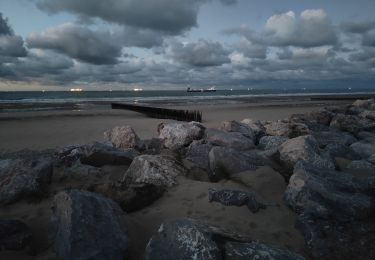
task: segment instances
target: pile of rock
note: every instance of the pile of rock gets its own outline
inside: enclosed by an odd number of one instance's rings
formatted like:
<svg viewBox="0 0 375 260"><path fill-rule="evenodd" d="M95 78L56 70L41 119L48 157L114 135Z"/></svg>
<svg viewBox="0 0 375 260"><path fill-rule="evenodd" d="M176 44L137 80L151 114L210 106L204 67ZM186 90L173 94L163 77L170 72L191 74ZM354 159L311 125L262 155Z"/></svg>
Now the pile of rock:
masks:
<svg viewBox="0 0 375 260"><path fill-rule="evenodd" d="M180 178L191 178L214 182L224 179L236 179L239 173L255 171L259 166L267 165L280 172L288 184L285 194L285 202L298 216L297 226L304 236L313 258L318 259L345 259L349 258L374 259L375 224L373 220L375 188L375 155L375 102L371 100L361 100L344 107L330 107L309 113L292 115L287 119L275 121L260 121L245 119L241 121L224 121L218 129L206 128L198 122L161 123L158 128L159 137L151 140L141 140L130 126L118 126L104 133L105 142L71 146L59 150L49 157L35 159L21 158L0 160L0 206L35 197L50 196L50 182L73 178L79 179L84 183L77 189L59 190L54 197L52 222L55 230L54 248L58 259L122 259L126 256L130 238L126 234L126 227L121 221L121 215L149 205L162 196L165 191L178 184ZM183 219L165 223L149 241L146 251L146 259L248 259L260 257L276 259L304 259L288 251L263 244L194 220ZM24 224L15 220L0 220L0 250L19 250L29 246L32 235L30 229ZM247 206L254 213L266 207L265 203L258 201L255 194L232 190L209 190L210 202L219 202L225 205ZM106 177L104 166L124 166L123 175L115 180ZM353 175L353 170L367 171L368 175L361 179ZM89 182L90 175L94 175L101 181ZM62 176L56 180L56 168L62 172Z"/></svg>

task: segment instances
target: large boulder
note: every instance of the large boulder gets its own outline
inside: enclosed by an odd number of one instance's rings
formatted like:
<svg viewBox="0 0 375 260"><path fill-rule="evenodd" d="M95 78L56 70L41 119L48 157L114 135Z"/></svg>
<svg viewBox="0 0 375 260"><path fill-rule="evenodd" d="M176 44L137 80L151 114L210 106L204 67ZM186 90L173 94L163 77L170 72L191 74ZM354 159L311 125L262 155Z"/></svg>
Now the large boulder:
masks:
<svg viewBox="0 0 375 260"><path fill-rule="evenodd" d="M229 178L233 174L241 172L248 170L255 170L257 167L257 165L264 165L264 162L262 161L262 157L255 154L242 153L239 151L234 149L223 147L213 147L209 153L209 161L210 165L211 173L210 179L214 180L218 180L224 178Z"/></svg>
<svg viewBox="0 0 375 260"><path fill-rule="evenodd" d="M166 222L161 225L157 233L152 236L146 248L145 260L158 259L172 260L177 259L187 259L206 260L215 259L219 260L230 259L272 259L281 260L290 259L303 260L304 258L285 250L252 241L249 237L245 237L222 229L218 227L205 224L189 219L181 219L168 222Z"/></svg>
<svg viewBox="0 0 375 260"><path fill-rule="evenodd" d="M375 153L375 145L374 143L370 143L365 140L364 140L362 141L361 141L354 143L350 146L352 150L353 150L364 159L366 159L370 157L371 155Z"/></svg>
<svg viewBox="0 0 375 260"><path fill-rule="evenodd" d="M259 148L263 149L264 150L277 150L279 146L283 143L288 140L288 138L284 136L263 136L259 141Z"/></svg>
<svg viewBox="0 0 375 260"><path fill-rule="evenodd" d="M164 147L171 149L177 149L182 148L187 146L194 140L199 140L203 138L205 130L205 127L201 124L197 122L193 122L185 123L178 122L176 123L163 123L159 124L158 128L159 138L162 140Z"/></svg>
<svg viewBox="0 0 375 260"><path fill-rule="evenodd" d="M365 160L354 160L349 163L346 168L348 169L363 170L375 170L375 165Z"/></svg>
<svg viewBox="0 0 375 260"><path fill-rule="evenodd" d="M43 195L47 192L49 183L51 182L52 173L53 169L51 160L42 158L39 160L30 160L14 159L0 160L0 205L12 203L20 199Z"/></svg>
<svg viewBox="0 0 375 260"><path fill-rule="evenodd" d="M348 146L357 141L355 137L349 133L337 131L320 131L318 132L313 132L312 134L314 138L315 138L320 148L327 146L329 144L342 144Z"/></svg>
<svg viewBox="0 0 375 260"><path fill-rule="evenodd" d="M358 99L358 100L355 101L352 105L352 106L360 108L366 109L370 108L371 104L375 103L373 99L363 100Z"/></svg>
<svg viewBox="0 0 375 260"><path fill-rule="evenodd" d="M59 163L64 165L66 166L70 166L77 162L80 158L86 154L90 146L88 145L72 145L58 149L55 153L56 158L57 158Z"/></svg>
<svg viewBox="0 0 375 260"><path fill-rule="evenodd" d="M324 157L320 155L320 151L317 143L314 137L309 135L289 139L279 146L280 161L286 166L287 170L292 170L295 164L300 160L308 162L312 164L318 168L325 168L334 169L335 167L334 163L328 158L324 158Z"/></svg>
<svg viewBox="0 0 375 260"><path fill-rule="evenodd" d="M246 125L251 128L254 133L257 140L258 140L263 136L266 134L266 129L263 125L259 120L255 120L246 118L241 121L241 123Z"/></svg>
<svg viewBox="0 0 375 260"><path fill-rule="evenodd" d="M220 130L228 132L238 132L242 134L246 137L254 141L255 141L255 134L251 127L250 127L246 124L238 122L234 120L230 120L232 121L223 121L220 126L219 129Z"/></svg>
<svg viewBox="0 0 375 260"><path fill-rule="evenodd" d="M193 163L197 166L204 170L208 171L210 169L209 160L209 153L211 150L213 146L211 143L208 143L202 140L198 141L193 141L187 149L185 156L185 159Z"/></svg>
<svg viewBox="0 0 375 260"><path fill-rule="evenodd" d="M224 146L240 150L246 150L251 149L255 147L253 140L250 139L238 132L227 132L216 129L211 128L207 129L206 128L206 133L205 138L206 140L214 145L220 146Z"/></svg>
<svg viewBox="0 0 375 260"><path fill-rule="evenodd" d="M288 186L285 192L285 201L293 210L300 214L308 214L318 218L323 218L328 219L332 218L342 220L361 219L369 217L375 208L371 197L365 194L369 193L367 183L347 174L328 169L318 169L312 164L301 161L295 165L293 174L290 179Z"/></svg>
<svg viewBox="0 0 375 260"><path fill-rule="evenodd" d="M119 149L106 144L98 143L100 142L96 142L90 146L86 151L85 155L82 155L80 159L81 163L93 166L98 167L105 165L130 165L132 161L138 154L136 150L132 148L127 148Z"/></svg>
<svg viewBox="0 0 375 260"><path fill-rule="evenodd" d="M265 123L264 126L266 129L266 133L267 135L278 136L284 136L288 137L290 132L289 127L289 121L279 120L277 121L270 121Z"/></svg>
<svg viewBox="0 0 375 260"><path fill-rule="evenodd" d="M265 260L304 260L305 258L290 251L267 245L260 243L254 242L248 243L230 242L226 242L225 245L225 260L246 260L250 259Z"/></svg>
<svg viewBox="0 0 375 260"><path fill-rule="evenodd" d="M135 132L130 126L126 125L124 126L117 126L112 129L108 130L104 133L104 139L112 143L114 147L119 148L139 148L141 145L141 141Z"/></svg>
<svg viewBox="0 0 375 260"><path fill-rule="evenodd" d="M94 193L75 190L61 192L54 196L53 211L53 224L56 231L56 235L54 248L58 259L123 259L125 258L129 243L124 228L121 223L121 218L124 213L118 205L111 200Z"/></svg>
<svg viewBox="0 0 375 260"><path fill-rule="evenodd" d="M22 222L18 220L0 220L0 251L5 250L21 250L28 246L32 239L32 234L30 229L27 225Z"/></svg>
<svg viewBox="0 0 375 260"><path fill-rule="evenodd" d="M313 111L308 114L308 118L311 120L313 120L320 124L325 125L329 125L332 119L333 115L333 113L325 109L321 109L319 110Z"/></svg>
<svg viewBox="0 0 375 260"><path fill-rule="evenodd" d="M330 127L337 129L341 131L345 131L354 134L358 133L362 128L358 117L351 115L340 114L336 114L333 118L330 124Z"/></svg>
<svg viewBox="0 0 375 260"><path fill-rule="evenodd" d="M178 183L176 177L182 175L186 175L186 169L177 161L173 158L168 156L160 155L142 155L135 158L130 166L123 176L122 182L125 184L151 184L163 188L170 187Z"/></svg>
<svg viewBox="0 0 375 260"><path fill-rule="evenodd" d="M330 143L324 148L324 152L328 154L328 156L332 158L332 159L339 158L344 158L350 160L357 160L361 158L358 154L354 151L350 147L340 143Z"/></svg>

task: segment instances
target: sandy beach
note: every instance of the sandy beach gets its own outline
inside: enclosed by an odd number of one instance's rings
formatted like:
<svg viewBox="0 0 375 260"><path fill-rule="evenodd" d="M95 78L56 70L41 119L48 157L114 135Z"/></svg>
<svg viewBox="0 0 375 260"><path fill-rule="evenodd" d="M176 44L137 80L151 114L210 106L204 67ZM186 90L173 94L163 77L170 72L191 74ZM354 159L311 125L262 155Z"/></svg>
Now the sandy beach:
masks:
<svg viewBox="0 0 375 260"><path fill-rule="evenodd" d="M83 144L95 141L102 140L104 131L120 125L130 125L142 139L149 139L157 136L157 125L162 122L168 122L172 120L149 118L140 113L123 110L112 110L109 105L97 105L85 110L59 110L28 112L8 112L0 113L0 151L5 152L10 152L25 149L39 150L48 149L54 149L74 144ZM223 120L241 120L245 118L249 118L259 120L275 120L285 118L294 113L305 113L328 105L343 104L351 103L348 101L297 101L294 102L288 101L267 101L260 103L244 103L244 102L232 104L212 102L211 104L203 104L185 105L179 104L164 106L161 104L155 104L159 107L165 107L175 109L200 110L203 115L203 124L207 127L218 127Z"/></svg>

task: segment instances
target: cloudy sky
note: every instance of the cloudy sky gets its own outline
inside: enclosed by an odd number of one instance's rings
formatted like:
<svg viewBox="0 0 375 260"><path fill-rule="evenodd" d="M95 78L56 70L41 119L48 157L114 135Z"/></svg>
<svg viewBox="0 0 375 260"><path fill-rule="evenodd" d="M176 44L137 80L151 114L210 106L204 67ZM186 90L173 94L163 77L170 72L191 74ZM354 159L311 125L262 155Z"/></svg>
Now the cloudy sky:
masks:
<svg viewBox="0 0 375 260"><path fill-rule="evenodd" d="M131 89L135 87L146 89L170 89L212 86L219 88L263 88L288 87L292 88L359 87L375 88L375 0L171 0L0 0L0 90L18 90L61 89L79 86L85 89L99 90L104 89Z"/></svg>

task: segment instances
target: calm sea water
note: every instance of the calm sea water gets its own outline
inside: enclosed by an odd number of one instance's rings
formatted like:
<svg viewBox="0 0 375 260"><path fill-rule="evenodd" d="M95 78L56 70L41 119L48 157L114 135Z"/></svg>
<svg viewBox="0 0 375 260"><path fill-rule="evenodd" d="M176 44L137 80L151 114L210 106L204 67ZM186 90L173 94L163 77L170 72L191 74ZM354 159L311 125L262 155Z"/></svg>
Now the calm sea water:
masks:
<svg viewBox="0 0 375 260"><path fill-rule="evenodd" d="M310 95L339 94L356 94L375 93L375 89L357 89L353 90L343 89L273 89L247 89L245 90L218 90L215 92L208 92L190 93L182 90L164 91L84 91L80 92L62 91L49 91L44 92L40 91L26 92L0 92L0 103L19 103L53 103L76 102L125 101L129 102L156 101L161 101L165 100L172 101L190 101L206 99L229 99L245 97L270 96Z"/></svg>

